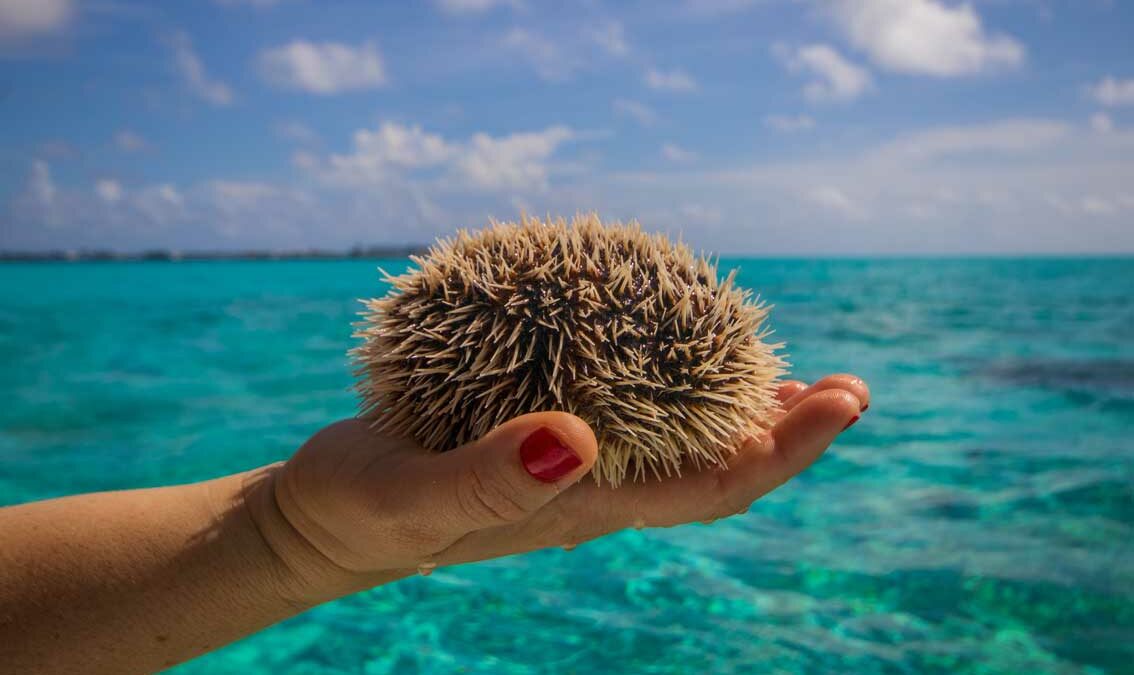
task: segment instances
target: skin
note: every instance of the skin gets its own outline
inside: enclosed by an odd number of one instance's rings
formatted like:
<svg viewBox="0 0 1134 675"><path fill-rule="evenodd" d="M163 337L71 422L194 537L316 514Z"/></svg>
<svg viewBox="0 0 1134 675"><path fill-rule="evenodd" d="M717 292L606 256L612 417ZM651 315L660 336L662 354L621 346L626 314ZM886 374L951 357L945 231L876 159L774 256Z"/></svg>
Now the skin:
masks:
<svg viewBox="0 0 1134 675"><path fill-rule="evenodd" d="M439 566L467 563L554 546L579 544L628 527L666 527L733 516L810 465L869 404L870 392L859 377L834 374L809 386L793 380L782 383L778 395L784 410L769 433L743 441L728 466L685 472L679 477L610 489L585 478L599 452L593 433L583 420L563 412L540 412L512 419L471 444L444 454L428 453L410 442L373 435L360 420L342 420L316 433L289 461L196 484L74 496L0 509L0 662L8 672L149 673L200 655L326 601ZM582 460L582 464L555 483L541 483L523 469L518 447L540 427L550 431Z"/></svg>

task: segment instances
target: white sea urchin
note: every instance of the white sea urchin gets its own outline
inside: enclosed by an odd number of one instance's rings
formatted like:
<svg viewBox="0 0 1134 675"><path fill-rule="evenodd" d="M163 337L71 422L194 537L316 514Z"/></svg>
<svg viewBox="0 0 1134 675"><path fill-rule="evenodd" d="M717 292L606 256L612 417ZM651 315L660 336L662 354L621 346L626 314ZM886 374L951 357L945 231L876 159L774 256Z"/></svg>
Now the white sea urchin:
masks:
<svg viewBox="0 0 1134 675"><path fill-rule="evenodd" d="M441 240L404 275L387 278L394 287L386 297L370 300L356 334L364 342L352 352L358 366L362 413L382 432L415 439L427 448L443 451L460 446L514 416L533 411L566 410L588 421L598 438L600 453L594 469L595 479L617 485L625 479L674 474L684 465L722 464L742 440L766 426L775 407L774 386L785 366L763 325L769 309L733 283L734 273L720 281L714 264L662 235L645 234L637 224L604 224L593 214L567 221L528 218Z"/></svg>

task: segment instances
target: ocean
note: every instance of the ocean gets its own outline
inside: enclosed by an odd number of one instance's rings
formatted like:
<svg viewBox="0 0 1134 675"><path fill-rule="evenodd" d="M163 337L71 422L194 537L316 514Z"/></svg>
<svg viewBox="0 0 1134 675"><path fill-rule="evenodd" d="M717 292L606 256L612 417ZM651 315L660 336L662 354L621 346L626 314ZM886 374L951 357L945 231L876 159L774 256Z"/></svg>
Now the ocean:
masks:
<svg viewBox="0 0 1134 675"><path fill-rule="evenodd" d="M873 389L871 410L812 469L756 504L748 514L708 525L622 532L568 551L553 550L442 570L330 603L173 670L177 673L761 673L1075 673L1134 672L1134 258L1080 260L722 260L722 268L740 268L739 280L775 305L770 320L801 380L847 370L863 376ZM374 261L0 264L0 505L80 492L160 485L209 478L286 458L310 433L355 409L347 352L360 298L385 293ZM382 267L397 273L407 261L383 261Z"/></svg>

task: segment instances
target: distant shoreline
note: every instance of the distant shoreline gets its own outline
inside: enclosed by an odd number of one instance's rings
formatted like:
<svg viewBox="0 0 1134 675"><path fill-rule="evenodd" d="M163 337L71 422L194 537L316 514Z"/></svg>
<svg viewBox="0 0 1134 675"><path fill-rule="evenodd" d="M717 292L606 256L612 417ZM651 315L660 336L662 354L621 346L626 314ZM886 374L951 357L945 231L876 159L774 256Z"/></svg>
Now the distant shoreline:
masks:
<svg viewBox="0 0 1134 675"><path fill-rule="evenodd" d="M0 251L0 265L7 263L68 263L195 262L218 261L238 262L245 261L320 261L382 259L405 259L412 255L425 255L428 251L428 245L354 247L347 250L313 249L273 251L269 250L201 251L154 250L127 252L104 250ZM972 253L926 254L906 253L833 255L829 254L808 255L804 254L734 254L730 256L710 256L723 261L735 259L781 261L803 260L810 261L954 261L985 260L1055 261L1134 260L1134 252L1087 252L1068 254L1022 252L1013 254L1003 253Z"/></svg>
<svg viewBox="0 0 1134 675"><path fill-rule="evenodd" d="M121 252L104 250L46 251L42 252L0 251L0 263L39 262L173 262L196 261L252 261L307 260L378 259L404 258L425 253L428 247L421 245L387 246L355 247L348 250L334 250L312 249L285 251L252 250L230 251L197 251L153 250L134 252Z"/></svg>

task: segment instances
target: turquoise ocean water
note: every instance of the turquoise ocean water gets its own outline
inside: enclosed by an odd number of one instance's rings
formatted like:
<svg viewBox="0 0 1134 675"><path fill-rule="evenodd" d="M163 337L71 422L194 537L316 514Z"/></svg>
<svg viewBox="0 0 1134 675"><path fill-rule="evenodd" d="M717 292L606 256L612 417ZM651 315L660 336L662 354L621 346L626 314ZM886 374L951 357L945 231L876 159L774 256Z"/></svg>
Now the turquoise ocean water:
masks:
<svg viewBox="0 0 1134 675"><path fill-rule="evenodd" d="M527 673L1001 672L1068 673L1134 672L1134 259L1076 260L859 261L724 260L723 267L741 267L740 279L776 305L771 322L788 345L796 376L809 380L834 370L859 372L874 386L872 409L813 469L740 516L708 526L625 532L567 551L553 550L437 572L328 604L177 669L176 673ZM358 298L383 293L373 261L1 265L0 277L0 505L85 491L148 486L207 478L283 459L321 425L354 412L346 352ZM405 261L382 263L397 272Z"/></svg>

